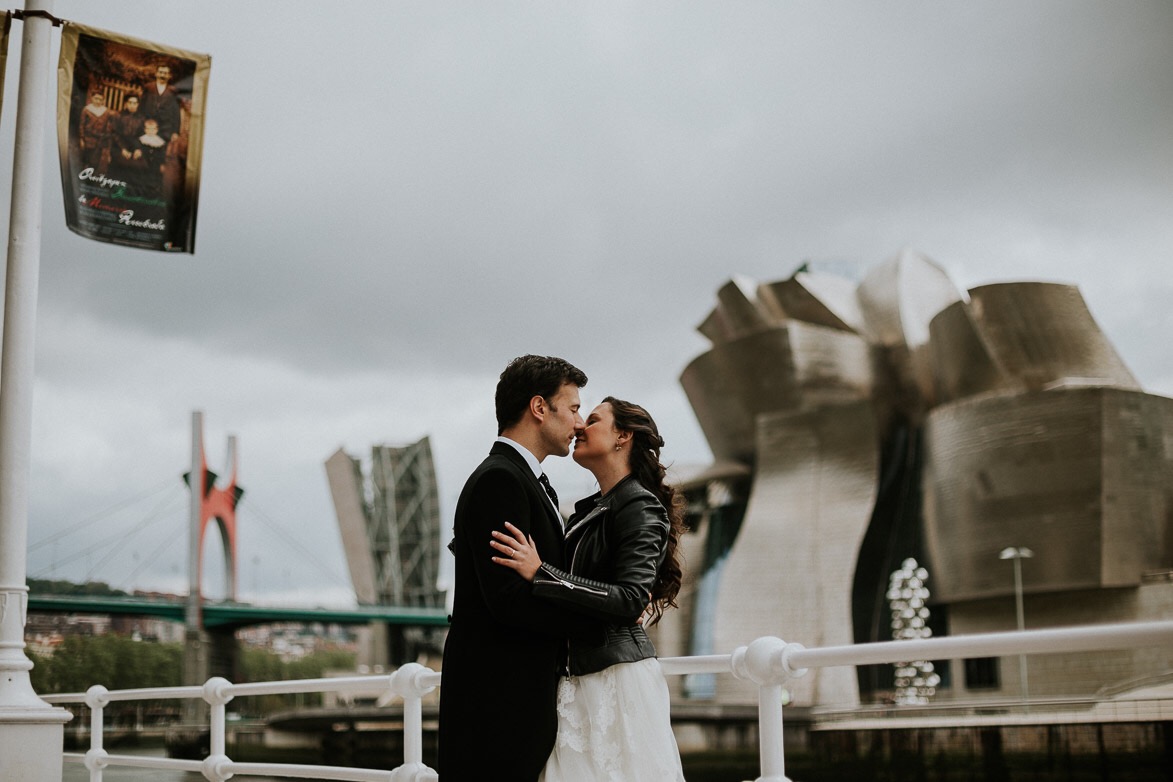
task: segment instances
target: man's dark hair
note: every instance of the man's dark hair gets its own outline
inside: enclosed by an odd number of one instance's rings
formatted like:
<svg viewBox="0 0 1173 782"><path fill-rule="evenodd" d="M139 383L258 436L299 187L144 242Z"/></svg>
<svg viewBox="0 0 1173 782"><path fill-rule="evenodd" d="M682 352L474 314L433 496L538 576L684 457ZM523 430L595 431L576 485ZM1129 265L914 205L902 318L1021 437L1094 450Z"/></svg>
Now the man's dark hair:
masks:
<svg viewBox="0 0 1173 782"><path fill-rule="evenodd" d="M588 382L586 374L565 360L557 357L526 355L513 359L501 374L496 388L495 405L499 435L506 429L519 421L534 395L550 399L567 383L572 383L581 388Z"/></svg>

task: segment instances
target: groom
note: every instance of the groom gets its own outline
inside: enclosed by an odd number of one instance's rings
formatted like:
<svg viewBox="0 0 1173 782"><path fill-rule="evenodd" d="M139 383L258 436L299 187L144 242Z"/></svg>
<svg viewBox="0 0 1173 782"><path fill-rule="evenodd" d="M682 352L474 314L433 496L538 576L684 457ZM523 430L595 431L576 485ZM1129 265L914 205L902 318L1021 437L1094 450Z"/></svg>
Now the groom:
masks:
<svg viewBox="0 0 1173 782"><path fill-rule="evenodd" d="M578 390L588 382L585 373L560 358L528 355L514 359L500 375L495 400L499 436L487 457L469 477L457 502L451 548L455 557L454 607L444 653L440 697L438 770L442 782L500 781L535 782L553 748L557 729L556 698L559 670L566 662L566 637L599 630L598 624L533 598L529 584L513 571L492 563L491 533L509 521L531 536L543 560L564 569L562 520L557 510L557 498L540 465L547 456L566 456L577 433L583 429Z"/></svg>

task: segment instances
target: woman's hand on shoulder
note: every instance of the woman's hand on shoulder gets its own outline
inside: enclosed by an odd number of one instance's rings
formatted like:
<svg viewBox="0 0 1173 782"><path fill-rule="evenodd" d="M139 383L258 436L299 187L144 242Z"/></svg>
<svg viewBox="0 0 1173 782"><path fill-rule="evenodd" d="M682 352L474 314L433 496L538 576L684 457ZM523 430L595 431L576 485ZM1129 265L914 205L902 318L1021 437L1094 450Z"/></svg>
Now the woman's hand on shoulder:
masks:
<svg viewBox="0 0 1173 782"><path fill-rule="evenodd" d="M542 563L531 538L509 522L504 522L508 534L493 530L490 545L501 555L492 557L492 561L500 565L514 570L526 580L532 582Z"/></svg>

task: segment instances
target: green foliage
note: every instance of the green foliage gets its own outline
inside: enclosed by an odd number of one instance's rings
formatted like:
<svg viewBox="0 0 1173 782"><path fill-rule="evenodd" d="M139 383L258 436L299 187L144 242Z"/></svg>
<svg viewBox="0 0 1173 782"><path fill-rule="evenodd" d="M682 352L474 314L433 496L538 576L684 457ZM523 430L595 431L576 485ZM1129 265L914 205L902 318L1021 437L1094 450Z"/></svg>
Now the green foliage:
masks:
<svg viewBox="0 0 1173 782"><path fill-rule="evenodd" d="M31 675L34 690L41 694L85 692L93 684L101 684L111 690L177 686L181 684L183 644L166 644L133 640L129 637L109 634L98 636L68 636L50 658L28 653L34 665ZM352 652L337 650L320 651L295 661L283 662L277 655L262 649L239 647L238 652L239 682L247 682L321 678L327 670L354 670L355 658ZM319 694L280 696L259 696L234 700L229 708L245 715L256 716L306 705L318 705L322 701ZM110 706L112 714L124 706L116 703Z"/></svg>
<svg viewBox="0 0 1173 782"><path fill-rule="evenodd" d="M348 670L353 671L355 667L355 653L341 650L327 650L314 653L300 660L288 664L289 679L320 678L326 671L337 670Z"/></svg>
<svg viewBox="0 0 1173 782"><path fill-rule="evenodd" d="M178 686L181 681L182 645L135 641L128 637L109 634L98 636L67 636L51 658L43 658L31 655L35 666L31 675L35 690L40 693L83 692L93 684L101 684L111 689Z"/></svg>
<svg viewBox="0 0 1173 782"><path fill-rule="evenodd" d="M29 579L27 583L31 594L73 595L114 596L126 596L129 594L122 590L112 588L106 582L89 582L82 584L61 580Z"/></svg>
<svg viewBox="0 0 1173 782"><path fill-rule="evenodd" d="M241 648L238 659L238 668L241 682L273 681L321 678L326 671L339 670L353 671L355 667L355 655L351 652L336 650L319 651L295 661L284 662L276 655L266 650L253 648ZM245 716L260 716L303 706L321 705L321 694L309 694L256 696L234 700L229 708Z"/></svg>

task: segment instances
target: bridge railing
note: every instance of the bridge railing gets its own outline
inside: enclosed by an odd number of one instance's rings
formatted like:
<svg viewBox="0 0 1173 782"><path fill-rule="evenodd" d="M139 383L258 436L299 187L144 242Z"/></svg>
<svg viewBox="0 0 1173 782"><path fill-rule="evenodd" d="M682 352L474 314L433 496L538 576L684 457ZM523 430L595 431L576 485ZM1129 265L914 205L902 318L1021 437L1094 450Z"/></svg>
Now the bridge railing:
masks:
<svg viewBox="0 0 1173 782"><path fill-rule="evenodd" d="M66 762L82 762L89 769L91 782L102 782L104 768L116 766L177 770L200 773L211 782L253 775L362 782L437 782L437 774L422 761L422 698L440 684L441 674L418 664L409 664L388 675L237 684L216 677L199 686L111 691L97 684L84 693L44 696L44 700L57 704L84 703L91 708L91 747L87 753L65 753ZM758 685L760 761L759 782L786 782L782 735L784 685L810 668L892 663L918 659L951 659L1045 653L1065 653L1173 645L1173 621L1164 621L946 637L810 649L772 637L762 637L725 655L662 658L661 663L665 674L728 673ZM226 755L226 704L237 696L332 692L367 692L383 686L404 700L404 763L390 770L295 764L236 762ZM210 755L201 761L108 754L103 747L103 709L113 701L171 699L202 699L209 704Z"/></svg>

